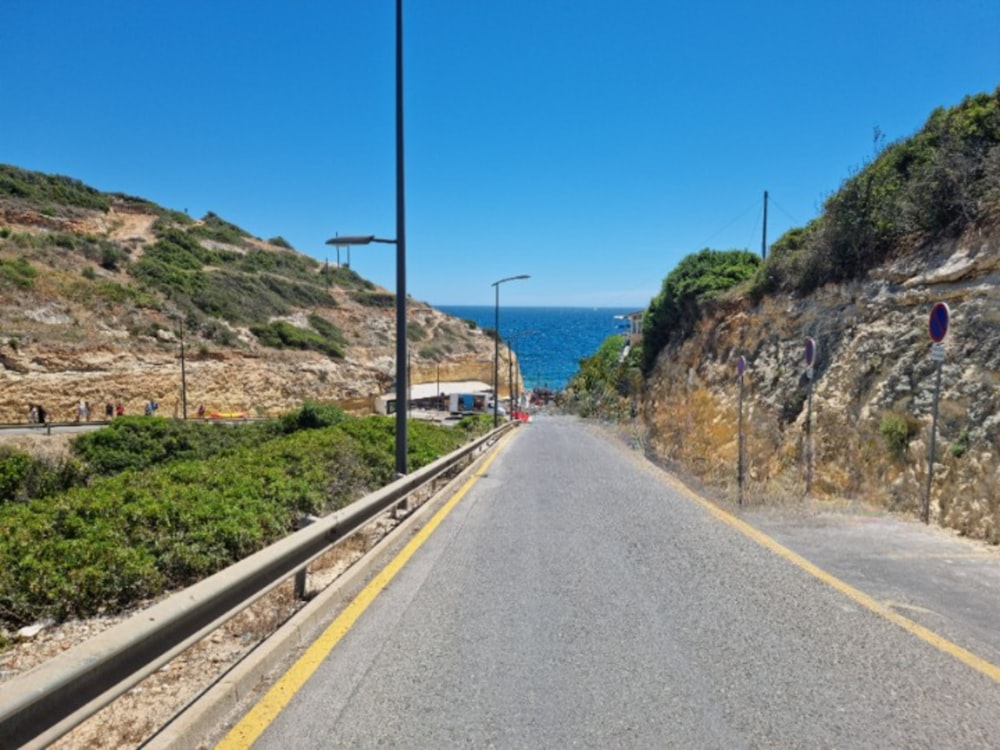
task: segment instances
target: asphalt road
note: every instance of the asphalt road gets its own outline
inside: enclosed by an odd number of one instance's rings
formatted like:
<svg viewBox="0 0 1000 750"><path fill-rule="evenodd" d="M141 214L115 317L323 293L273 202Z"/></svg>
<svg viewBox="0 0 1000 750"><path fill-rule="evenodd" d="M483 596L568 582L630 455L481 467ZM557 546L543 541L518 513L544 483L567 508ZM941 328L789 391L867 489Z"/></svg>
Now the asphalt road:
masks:
<svg viewBox="0 0 1000 750"><path fill-rule="evenodd" d="M606 748L995 748L1000 742L1000 688L996 676L960 660L946 646L918 636L717 515L640 457L572 418L542 417L519 432L424 544L368 608L254 745L259 748L397 747ZM902 546L879 552L885 532L855 534L846 556L828 541L840 522L815 514L789 518L750 511L743 516L821 565L842 560L834 575L849 577L872 597L921 616L926 627L942 626L966 648L994 648L990 625L965 611L944 615L955 592L937 591L948 582L900 573L911 556L902 537L892 540ZM962 579L976 590L967 569Z"/></svg>
<svg viewBox="0 0 1000 750"><path fill-rule="evenodd" d="M0 425L0 439L9 436L14 437L28 435L45 435L77 433L96 430L108 425L107 422L96 422L72 423L51 423L44 425L35 424L13 425Z"/></svg>

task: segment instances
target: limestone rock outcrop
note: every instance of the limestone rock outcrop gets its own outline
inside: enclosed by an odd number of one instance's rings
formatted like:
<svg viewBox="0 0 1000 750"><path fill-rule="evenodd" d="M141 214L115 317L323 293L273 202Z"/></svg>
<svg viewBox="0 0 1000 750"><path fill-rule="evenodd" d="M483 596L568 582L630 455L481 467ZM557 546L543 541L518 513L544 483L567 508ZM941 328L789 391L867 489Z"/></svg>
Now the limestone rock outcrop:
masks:
<svg viewBox="0 0 1000 750"><path fill-rule="evenodd" d="M695 335L662 351L648 383L642 414L654 452L735 492L737 472L737 356L746 356L748 366L744 379L747 493L752 502L800 501L803 496L807 458L806 424L809 381L804 360L804 339L811 336L819 346L812 382L812 492L824 496L859 498L920 516L924 500L936 363L931 360L928 316L935 302L946 302L952 311L942 372L931 520L973 536L1000 543L1000 250L997 232L978 229L957 239L922 248L872 271L864 280L824 287L805 297L774 295L755 305L745 299L721 301L701 320ZM890 445L889 426L903 425L902 444Z"/></svg>

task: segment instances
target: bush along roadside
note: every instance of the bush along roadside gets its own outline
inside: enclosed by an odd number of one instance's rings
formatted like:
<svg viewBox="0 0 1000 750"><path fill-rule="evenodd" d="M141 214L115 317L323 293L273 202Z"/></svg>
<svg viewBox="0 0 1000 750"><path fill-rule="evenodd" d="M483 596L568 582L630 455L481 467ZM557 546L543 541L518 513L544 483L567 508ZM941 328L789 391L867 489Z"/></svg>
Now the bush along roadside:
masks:
<svg viewBox="0 0 1000 750"><path fill-rule="evenodd" d="M301 422L310 423L333 419L335 424L281 434L257 445L240 445L207 458L188 458L127 469L111 476L94 476L88 485L33 500L0 504L0 625L10 628L46 619L60 620L121 611L167 591L189 585L286 536L303 513L324 514L341 507L391 481L394 475L394 419L381 417L355 418L321 415L314 409ZM411 471L461 446L469 437L468 431L412 422L408 440ZM284 429L300 420L289 419Z"/></svg>

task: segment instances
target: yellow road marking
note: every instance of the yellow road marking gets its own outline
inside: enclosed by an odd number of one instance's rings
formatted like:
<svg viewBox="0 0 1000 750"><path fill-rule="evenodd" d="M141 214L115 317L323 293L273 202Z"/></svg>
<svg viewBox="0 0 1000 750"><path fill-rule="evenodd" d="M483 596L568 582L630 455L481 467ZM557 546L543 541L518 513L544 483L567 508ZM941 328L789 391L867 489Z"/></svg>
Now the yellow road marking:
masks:
<svg viewBox="0 0 1000 750"><path fill-rule="evenodd" d="M378 595L404 566L490 466L500 452L499 447L486 460L480 468L410 541L399 553L358 595L263 697L217 745L217 749L230 750L249 748L276 718Z"/></svg>
<svg viewBox="0 0 1000 750"><path fill-rule="evenodd" d="M682 484L671 478L671 483L691 499L722 521L776 554L809 573L860 605L888 620L943 652L948 654L995 681L1000 682L1000 668L947 639L888 608L849 584L828 573L744 521L730 514L701 497Z"/></svg>
<svg viewBox="0 0 1000 750"><path fill-rule="evenodd" d="M267 693L216 746L223 750L248 749L281 712L363 613L485 472L499 454L499 450L488 457L482 466L415 536L404 548L361 592ZM758 530L699 496L684 485L671 478L671 484L694 502L702 506L721 521L822 581L855 602L994 680L1000 682L1000 668L882 605L867 595L825 571Z"/></svg>

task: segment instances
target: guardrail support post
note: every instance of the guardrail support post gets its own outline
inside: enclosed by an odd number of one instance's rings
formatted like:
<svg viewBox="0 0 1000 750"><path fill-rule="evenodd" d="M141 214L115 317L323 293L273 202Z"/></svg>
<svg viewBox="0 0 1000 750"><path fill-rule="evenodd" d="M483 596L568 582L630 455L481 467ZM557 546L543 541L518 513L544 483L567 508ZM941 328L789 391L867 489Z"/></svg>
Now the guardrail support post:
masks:
<svg viewBox="0 0 1000 750"><path fill-rule="evenodd" d="M410 510L409 496L408 493L400 502L395 505L393 513L395 519L399 521L400 513L406 514ZM406 475L398 472L395 479L401 479Z"/></svg>
<svg viewBox="0 0 1000 750"><path fill-rule="evenodd" d="M296 572L294 580L294 594L297 599L302 600L306 600L306 587L308 566L306 566ZM306 514L299 519L296 525L297 530L307 527L319 519L311 514Z"/></svg>

